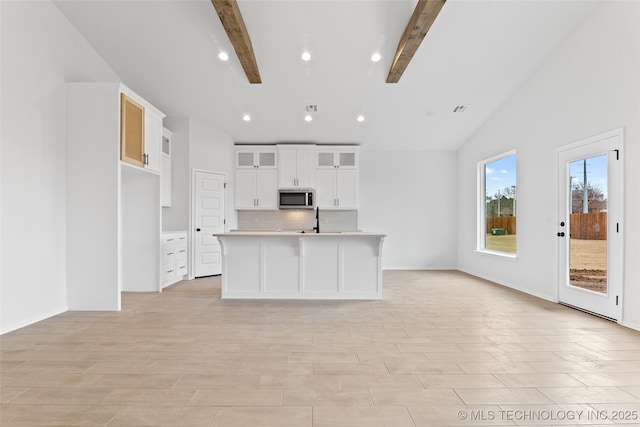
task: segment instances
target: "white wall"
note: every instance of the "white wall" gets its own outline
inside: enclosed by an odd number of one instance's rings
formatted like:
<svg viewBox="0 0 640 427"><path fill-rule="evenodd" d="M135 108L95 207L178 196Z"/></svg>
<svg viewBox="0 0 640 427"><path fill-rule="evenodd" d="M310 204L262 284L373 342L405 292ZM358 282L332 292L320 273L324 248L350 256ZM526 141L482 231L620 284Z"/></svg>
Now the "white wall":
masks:
<svg viewBox="0 0 640 427"><path fill-rule="evenodd" d="M189 120L185 118L178 118L166 117L163 122L165 127L172 131L171 151L172 171L172 196L171 207L162 207L162 229L166 231L187 230L188 226L190 184L189 159Z"/></svg>
<svg viewBox="0 0 640 427"><path fill-rule="evenodd" d="M393 151L375 151L362 148L360 154L360 191L359 226L362 230L379 232L387 234L383 246L383 269L447 269L456 268L457 218L457 156L455 152Z"/></svg>
<svg viewBox="0 0 640 427"><path fill-rule="evenodd" d="M640 265L637 261L640 257L640 222L633 220L640 217L639 185L640 181L640 86L640 4L636 2L603 2L587 20L571 35L519 91L466 144L459 152L458 170L459 182L459 198L458 265L461 270L549 299L555 296L556 238L556 167L555 148L618 128L624 128L625 138L623 155L625 164L625 291L623 300L624 324L640 329ZM518 258L514 261L475 252L476 242L476 172L477 162L513 149L517 149L518 223Z"/></svg>
<svg viewBox="0 0 640 427"><path fill-rule="evenodd" d="M1 70L1 198L2 214L0 310L0 333L7 332L66 310L66 211L65 204L66 168L65 97L62 84L66 81L120 81L118 77L50 1L1 1L0 32L2 57Z"/></svg>
<svg viewBox="0 0 640 427"><path fill-rule="evenodd" d="M189 226L190 182L193 169L226 174L228 184L226 196L226 210L227 228L234 228L237 221L235 213L232 186L234 166L234 143L229 135L195 119L167 117L164 121L164 125L173 132L172 145L172 207L162 209L163 221L163 230L187 230Z"/></svg>

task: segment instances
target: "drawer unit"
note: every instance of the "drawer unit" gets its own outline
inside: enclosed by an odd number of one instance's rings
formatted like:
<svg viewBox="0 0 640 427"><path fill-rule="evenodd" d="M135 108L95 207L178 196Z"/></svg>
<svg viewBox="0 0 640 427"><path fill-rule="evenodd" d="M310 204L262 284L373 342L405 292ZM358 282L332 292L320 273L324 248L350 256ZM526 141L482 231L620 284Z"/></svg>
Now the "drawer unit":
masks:
<svg viewBox="0 0 640 427"><path fill-rule="evenodd" d="M163 288L171 285L179 281L184 279L187 274L188 253L187 236L187 232L165 232L162 237L162 258L163 262L162 267L162 284Z"/></svg>

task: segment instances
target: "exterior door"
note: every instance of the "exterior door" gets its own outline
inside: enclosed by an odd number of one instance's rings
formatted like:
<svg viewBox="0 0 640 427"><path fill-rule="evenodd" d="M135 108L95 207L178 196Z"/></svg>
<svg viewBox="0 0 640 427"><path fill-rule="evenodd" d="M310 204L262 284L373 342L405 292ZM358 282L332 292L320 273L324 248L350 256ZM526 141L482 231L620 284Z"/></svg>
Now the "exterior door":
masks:
<svg viewBox="0 0 640 427"><path fill-rule="evenodd" d="M225 223L224 219L225 205L225 178L223 174L199 171L195 171L193 183L194 187L193 216L194 256L193 260L194 277L200 277L221 274L222 270L221 253L220 243L212 234L224 232Z"/></svg>
<svg viewBox="0 0 640 427"><path fill-rule="evenodd" d="M562 303L583 309L618 321L621 316L622 280L622 188L621 132L616 131L574 144L558 151L559 188L558 243L559 253L558 300Z"/></svg>

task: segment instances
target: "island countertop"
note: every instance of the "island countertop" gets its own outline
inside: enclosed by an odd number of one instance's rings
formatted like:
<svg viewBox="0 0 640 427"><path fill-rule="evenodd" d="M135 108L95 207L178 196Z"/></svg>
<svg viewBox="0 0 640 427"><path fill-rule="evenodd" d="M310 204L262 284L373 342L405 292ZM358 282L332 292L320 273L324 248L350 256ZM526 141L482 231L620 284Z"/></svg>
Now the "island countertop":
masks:
<svg viewBox="0 0 640 427"><path fill-rule="evenodd" d="M323 236L344 236L367 237L386 237L385 234L373 232L353 231L329 231L317 233L313 231L303 230L305 231L283 230L234 230L229 232L213 234L215 237L230 236L248 236L263 237L267 236L280 237L289 237L312 236L322 237Z"/></svg>
<svg viewBox="0 0 640 427"><path fill-rule="evenodd" d="M382 244L386 235L381 233L356 231L331 231L316 233L311 230L237 230L213 235L219 239L222 250L222 298L273 299L382 299Z"/></svg>

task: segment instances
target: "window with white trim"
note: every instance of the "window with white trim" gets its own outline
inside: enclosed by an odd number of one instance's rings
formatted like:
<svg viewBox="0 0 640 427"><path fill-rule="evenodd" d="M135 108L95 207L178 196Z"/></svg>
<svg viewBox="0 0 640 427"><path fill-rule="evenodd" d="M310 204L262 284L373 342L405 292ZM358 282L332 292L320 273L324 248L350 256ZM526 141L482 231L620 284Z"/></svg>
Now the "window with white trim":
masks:
<svg viewBox="0 0 640 427"><path fill-rule="evenodd" d="M479 163L479 199L478 250L512 256L516 256L516 211L517 207L516 198L516 154L514 150Z"/></svg>

